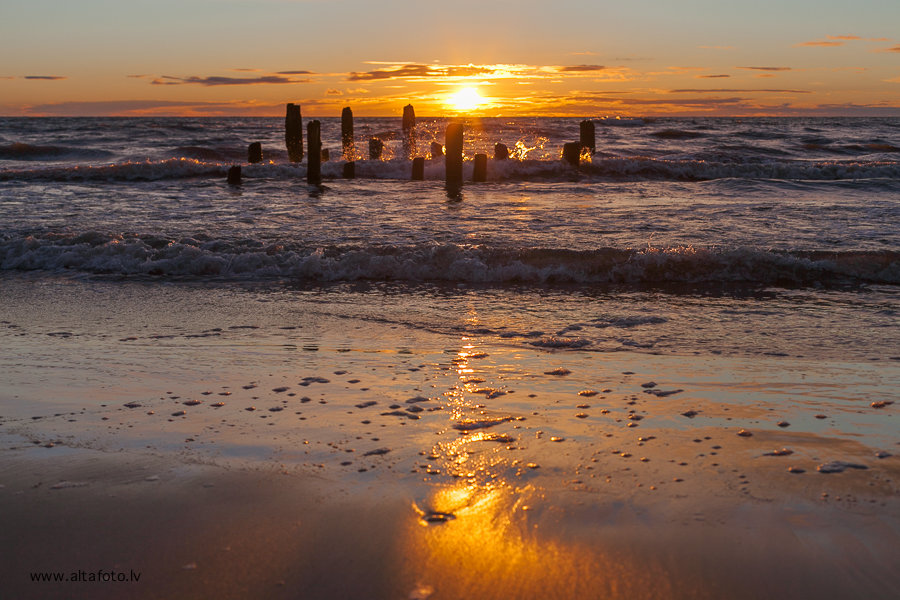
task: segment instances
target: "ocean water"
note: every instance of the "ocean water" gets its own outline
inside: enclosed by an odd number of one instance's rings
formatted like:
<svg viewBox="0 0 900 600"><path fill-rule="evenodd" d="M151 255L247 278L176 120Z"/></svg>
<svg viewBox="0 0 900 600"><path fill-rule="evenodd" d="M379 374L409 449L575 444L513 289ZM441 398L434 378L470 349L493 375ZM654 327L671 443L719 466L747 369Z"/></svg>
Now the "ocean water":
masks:
<svg viewBox="0 0 900 600"><path fill-rule="evenodd" d="M409 182L410 161L402 157L400 118L356 119L356 180L341 179L340 119L323 119L323 143L334 159L323 164L324 189L310 189L305 182L306 165L287 162L282 119L109 118L9 119L0 119L0 267L4 275L208 286L219 289L240 286L280 295L286 290L318 299L345 317L396 321L406 327L456 333L472 328L503 343L553 349L887 361L898 359L900 256L900 119L816 118L748 119L596 119L597 152L578 171L560 161L561 144L578 138L579 119L549 118L484 119L466 121L464 176L471 179L471 156L503 141L512 151L511 161L488 161L488 182L464 185L461 201L449 199L443 187L444 163L430 157L430 143L442 142L446 119L418 119L416 154L428 157L425 182ZM360 160L371 135L385 140L384 160ZM472 327L458 307L474 300L484 306L477 325ZM245 147L254 140L263 143L264 163L248 166ZM227 186L224 173L232 164L243 164L244 185Z"/></svg>

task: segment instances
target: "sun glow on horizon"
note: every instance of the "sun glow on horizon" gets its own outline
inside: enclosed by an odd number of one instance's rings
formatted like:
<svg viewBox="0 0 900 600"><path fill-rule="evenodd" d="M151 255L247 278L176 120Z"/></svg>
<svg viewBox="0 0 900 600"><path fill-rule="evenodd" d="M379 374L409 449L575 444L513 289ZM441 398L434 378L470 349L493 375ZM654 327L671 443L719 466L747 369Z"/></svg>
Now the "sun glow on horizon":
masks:
<svg viewBox="0 0 900 600"><path fill-rule="evenodd" d="M479 94L477 88L471 87L464 87L457 91L448 98L448 105L455 110L463 111L467 111L479 108L487 104L487 100Z"/></svg>

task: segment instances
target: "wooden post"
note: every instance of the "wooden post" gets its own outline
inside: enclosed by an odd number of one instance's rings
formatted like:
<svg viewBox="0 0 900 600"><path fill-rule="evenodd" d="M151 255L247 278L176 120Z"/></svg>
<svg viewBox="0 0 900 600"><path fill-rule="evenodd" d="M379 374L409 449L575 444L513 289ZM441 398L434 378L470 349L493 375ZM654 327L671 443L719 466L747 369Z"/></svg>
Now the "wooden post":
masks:
<svg viewBox="0 0 900 600"><path fill-rule="evenodd" d="M354 158L355 151L354 138L353 117L351 108L345 107L342 111L341 120L342 152L344 160L352 161Z"/></svg>
<svg viewBox="0 0 900 600"><path fill-rule="evenodd" d="M231 185L241 185L242 182L241 167L236 165L229 168L227 172L227 183Z"/></svg>
<svg viewBox="0 0 900 600"><path fill-rule="evenodd" d="M258 163L262 162L262 148L260 142L254 142L248 145L248 163Z"/></svg>
<svg viewBox="0 0 900 600"><path fill-rule="evenodd" d="M412 164L412 169L411 180L415 181L419 181L424 180L424 171L425 161L424 157L414 157Z"/></svg>
<svg viewBox="0 0 900 600"><path fill-rule="evenodd" d="M415 131L416 121L414 107L410 104L404 107L402 121L404 153L407 158L411 158L414 156L416 147L416 136Z"/></svg>
<svg viewBox="0 0 900 600"><path fill-rule="evenodd" d="M502 143L496 143L494 149L494 160L507 160L509 157L509 153L508 149L506 145Z"/></svg>
<svg viewBox="0 0 900 600"><path fill-rule="evenodd" d="M437 142L431 142L431 159L436 160L439 158L443 158L444 154L444 150L443 145Z"/></svg>
<svg viewBox="0 0 900 600"><path fill-rule="evenodd" d="M382 153L384 145L382 140L378 138L372 137L369 141L369 160L380 160Z"/></svg>
<svg viewBox="0 0 900 600"><path fill-rule="evenodd" d="M301 162L304 156L303 145L302 119L299 105L288 103L287 107L285 125L285 138L290 162Z"/></svg>
<svg viewBox="0 0 900 600"><path fill-rule="evenodd" d="M596 149L595 134L595 124L591 121L582 121L580 124L580 142L582 146L590 149L591 156L595 153Z"/></svg>
<svg viewBox="0 0 900 600"><path fill-rule="evenodd" d="M313 120L308 123L308 150L307 181L309 185L320 186L322 181L321 172L321 161L322 157L321 138L321 129L319 120Z"/></svg>
<svg viewBox="0 0 900 600"><path fill-rule="evenodd" d="M482 182L486 181L487 155L482 153L474 154L473 171L473 182Z"/></svg>
<svg viewBox="0 0 900 600"><path fill-rule="evenodd" d="M563 148L562 157L564 161L577 168L579 166L582 148L581 142L571 142L564 144Z"/></svg>
<svg viewBox="0 0 900 600"><path fill-rule="evenodd" d="M355 179L355 162L346 162L343 166L343 177L346 179Z"/></svg>
<svg viewBox="0 0 900 600"><path fill-rule="evenodd" d="M446 171L446 185L449 192L458 193L462 185L463 177L462 173L463 159L463 124L451 124L447 126L445 137L446 155L445 161Z"/></svg>

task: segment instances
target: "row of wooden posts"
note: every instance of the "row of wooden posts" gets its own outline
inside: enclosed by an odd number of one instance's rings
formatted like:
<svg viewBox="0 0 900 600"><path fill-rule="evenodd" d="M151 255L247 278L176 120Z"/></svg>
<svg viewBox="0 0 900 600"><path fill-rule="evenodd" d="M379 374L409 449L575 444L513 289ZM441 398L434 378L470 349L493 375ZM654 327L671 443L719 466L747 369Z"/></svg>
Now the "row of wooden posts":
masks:
<svg viewBox="0 0 900 600"><path fill-rule="evenodd" d="M447 126L444 146L437 142L431 142L431 155L433 159L445 155L446 183L448 189L458 189L462 187L463 145L463 124L453 123ZM307 181L309 185L320 186L322 182L321 167L322 160L328 160L328 151L322 149L320 121L314 120L307 123ZM289 103L286 108L285 131L285 141L290 162L301 162L304 156L302 118L299 105ZM424 180L425 157L413 157L416 147L415 114L413 105L406 105L403 112L402 123L404 155L412 159L411 180ZM583 120L580 124L580 141L563 144L562 160L577 168L585 151L594 154L596 150L594 122ZM352 110L348 106L342 110L341 123L342 155L347 160L343 167L343 178L355 179L355 162L351 159L356 155L355 147ZM486 180L487 154L479 153L474 155L473 166L473 182L482 182ZM380 160L384 145L381 139L372 136L369 140L369 160ZM262 161L262 148L260 142L252 142L248 148L248 163L258 163ZM510 152L505 144L497 143L494 147L494 160L507 160ZM241 184L241 166L233 166L228 171L228 183Z"/></svg>

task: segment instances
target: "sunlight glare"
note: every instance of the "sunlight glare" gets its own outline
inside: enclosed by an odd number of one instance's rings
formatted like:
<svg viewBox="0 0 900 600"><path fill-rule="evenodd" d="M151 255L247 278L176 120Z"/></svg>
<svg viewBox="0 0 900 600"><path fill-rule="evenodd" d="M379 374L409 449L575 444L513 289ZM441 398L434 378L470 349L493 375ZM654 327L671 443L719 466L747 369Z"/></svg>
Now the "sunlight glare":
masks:
<svg viewBox="0 0 900 600"><path fill-rule="evenodd" d="M449 103L454 109L463 111L475 109L485 103L485 99L481 96L476 88L470 87L466 87L460 89L449 98Z"/></svg>

